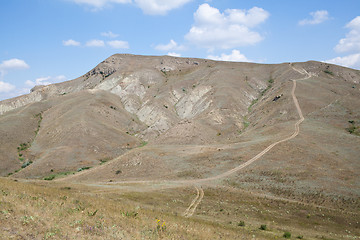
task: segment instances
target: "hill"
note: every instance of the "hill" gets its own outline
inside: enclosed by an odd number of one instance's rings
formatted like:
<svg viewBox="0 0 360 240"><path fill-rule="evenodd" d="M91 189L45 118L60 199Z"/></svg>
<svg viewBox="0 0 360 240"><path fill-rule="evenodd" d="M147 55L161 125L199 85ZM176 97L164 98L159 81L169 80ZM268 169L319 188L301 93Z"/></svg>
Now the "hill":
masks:
<svg viewBox="0 0 360 240"><path fill-rule="evenodd" d="M154 190L166 199L165 195L176 196L173 188L179 189L177 194L188 194L189 186L196 186L197 195L188 210L194 214L197 206L204 205L197 215L198 219L224 224L247 215L251 224L259 224L262 217L279 232L284 224L301 233L311 230L310 223L316 222L319 227L310 231L307 239L316 238L318 231L325 237L335 236L339 239L360 234L358 220L360 201L359 157L360 149L360 71L320 62L265 64L222 62L200 59L142 56L119 54L110 57L81 77L67 82L34 88L30 94L0 102L0 175L38 184L46 184L36 179L54 180L60 184L80 184L80 189L93 189L132 192L124 198L139 202L140 206L149 206L144 196L148 196L155 201L168 204L167 200L161 200ZM326 211L327 219L307 220L308 224L302 225L301 220L304 214L315 209ZM264 214L273 202L298 216L273 209L273 214ZM240 210L234 196L245 196L244 209ZM256 211L250 214L249 210L254 204L251 196L256 196ZM294 218L295 223L287 223L286 213ZM224 203L218 199L225 198L232 201ZM219 212L213 212L216 208L229 210ZM295 123L301 124L300 129L294 128ZM271 236L266 234L260 238L267 239ZM284 208L283 201L290 205Z"/></svg>

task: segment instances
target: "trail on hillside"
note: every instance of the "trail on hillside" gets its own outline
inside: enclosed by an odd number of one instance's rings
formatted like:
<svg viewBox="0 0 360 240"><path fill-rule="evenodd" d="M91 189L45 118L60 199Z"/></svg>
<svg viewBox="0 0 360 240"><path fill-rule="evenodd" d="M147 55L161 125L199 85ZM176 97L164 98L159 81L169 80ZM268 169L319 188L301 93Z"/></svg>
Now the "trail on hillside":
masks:
<svg viewBox="0 0 360 240"><path fill-rule="evenodd" d="M184 180L151 180L129 181L116 182L110 183L106 183L106 187L117 184L137 184L135 183L143 184L156 183L169 184L173 187L185 186L193 185L197 192L196 197L192 201L188 208L185 211L183 215L186 217L191 217L202 200L204 196L203 188L196 186L197 185L207 182L224 178L248 166L260 158L268 152L274 147L279 144L290 140L294 138L299 134L300 130L299 125L304 121L304 117L298 101L295 94L296 86L297 81L309 79L312 75L304 69L299 70L291 66L293 70L301 74L306 76L305 78L295 79L291 79L293 86L291 92L292 98L300 118L294 125L295 131L291 136L275 142L271 144L262 151L252 158L244 163L238 166L218 175L210 177L200 179ZM105 185L99 184L88 184L94 186L94 185L100 187ZM58 179L61 181L69 179L67 178L62 178L64 179Z"/></svg>
<svg viewBox="0 0 360 240"><path fill-rule="evenodd" d="M196 196L193 200L189 206L185 211L183 215L183 216L187 217L191 217L194 213L197 207L200 203L201 202L203 197L204 197L204 192L202 188L200 186L200 191L199 189L196 185L195 187L196 191L197 191L197 195Z"/></svg>
<svg viewBox="0 0 360 240"><path fill-rule="evenodd" d="M277 145L283 142L288 141L294 138L299 134L300 130L299 125L304 121L304 117L298 101L295 94L296 86L296 82L299 80L305 80L310 78L312 76L304 69L300 70L296 69L292 66L294 70L302 74L306 74L307 76L301 79L293 80L293 87L291 93L297 111L300 118L295 124L295 129L294 133L290 136L286 138L273 143L266 148L261 152L246 162L236 167L216 176L211 177L207 178L187 181L184 181L185 184L187 182L192 183L199 183L224 178L246 167L251 164L257 160ZM200 203L203 197L199 197L199 189L195 186L197 190L197 195L186 211L185 210L184 216L189 217L193 215L197 207ZM195 201L197 203L194 205ZM188 210L191 209L191 211Z"/></svg>

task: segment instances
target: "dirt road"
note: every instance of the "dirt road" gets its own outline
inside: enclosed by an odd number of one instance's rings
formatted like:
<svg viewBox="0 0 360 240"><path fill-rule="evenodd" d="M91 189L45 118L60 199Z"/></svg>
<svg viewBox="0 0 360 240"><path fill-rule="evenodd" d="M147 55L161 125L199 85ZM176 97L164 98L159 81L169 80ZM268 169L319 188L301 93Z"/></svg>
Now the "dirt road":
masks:
<svg viewBox="0 0 360 240"><path fill-rule="evenodd" d="M192 201L188 208L185 211L183 215L186 217L189 217L193 215L197 207L203 199L204 195L203 189L199 186L203 183L221 179L235 173L248 166L260 158L269 151L277 145L284 142L288 141L294 138L299 134L300 130L299 125L304 121L304 117L297 99L295 94L296 86L297 81L309 79L312 75L303 69L299 70L291 66L293 70L301 74L305 74L307 76L305 78L297 79L292 79L293 85L291 92L292 97L300 119L296 122L294 126L295 130L291 136L275 142L271 144L255 156L249 160L242 164L236 167L218 175L211 177L199 179L185 180L159 180L127 181L99 184L87 184L89 185L102 186L106 186L108 187L121 184L146 184L157 183L166 184L170 185L169 188L174 187L184 186L189 186L193 185L197 192L196 197ZM62 178L64 179L59 179L60 181L69 180L69 178Z"/></svg>
<svg viewBox="0 0 360 240"><path fill-rule="evenodd" d="M293 87L291 93L297 111L300 118L295 124L295 129L294 133L290 136L286 138L279 141L273 143L266 148L255 156L246 162L228 171L213 177L206 178L202 179L186 181L183 181L183 183L200 183L208 181L217 180L228 176L246 167L251 164L257 160L277 145L283 142L288 141L294 138L299 134L300 130L299 125L304 121L304 117L301 109L295 94L296 86L296 82L300 80L305 80L311 77L311 74L310 74L304 70L299 70L291 67L296 71L302 74L306 74L307 76L301 79L293 80ZM197 191L197 195L186 211L185 210L184 216L188 217L192 216L196 209L196 208L200 203L203 197L203 191L202 193L202 197L199 198L199 189L195 186ZM192 208L191 212L188 210Z"/></svg>

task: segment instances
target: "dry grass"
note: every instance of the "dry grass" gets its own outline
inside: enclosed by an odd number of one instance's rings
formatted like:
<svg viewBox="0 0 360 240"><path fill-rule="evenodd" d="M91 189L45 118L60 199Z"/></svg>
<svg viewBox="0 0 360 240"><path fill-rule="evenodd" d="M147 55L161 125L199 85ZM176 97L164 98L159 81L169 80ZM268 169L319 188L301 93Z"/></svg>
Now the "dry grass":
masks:
<svg viewBox="0 0 360 240"><path fill-rule="evenodd" d="M218 238L237 239L242 236L246 239L252 234L250 230L241 231L231 226L225 226L220 224L202 220L187 219L179 215L161 211L161 202L155 207L149 208L140 203L132 203L123 196L115 195L110 197L106 194L89 193L85 187L82 192L75 186L57 185L53 183L40 182L41 185L37 184L16 182L9 179L0 179L0 233L1 239L214 239ZM260 239L266 239L265 235Z"/></svg>
<svg viewBox="0 0 360 240"><path fill-rule="evenodd" d="M306 204L299 202L259 195L234 188L222 187L208 187L204 186L205 196L192 218L184 218L182 214L195 195L194 189L189 187L151 191L134 186L138 191L110 185L106 188L92 187L85 185L43 181L29 182L18 182L10 179L0 178L0 233L1 239L281 239L285 231L291 232L293 237L304 235L304 239L352 239L359 235L359 214L357 209L352 212ZM260 230L260 225L267 225L267 231ZM242 220L246 225L239 224Z"/></svg>

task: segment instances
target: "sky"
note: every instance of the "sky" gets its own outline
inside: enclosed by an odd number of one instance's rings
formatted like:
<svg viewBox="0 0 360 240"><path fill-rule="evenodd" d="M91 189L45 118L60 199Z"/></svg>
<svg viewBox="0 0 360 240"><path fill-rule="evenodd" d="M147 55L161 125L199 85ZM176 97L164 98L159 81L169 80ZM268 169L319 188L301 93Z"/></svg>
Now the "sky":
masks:
<svg viewBox="0 0 360 240"><path fill-rule="evenodd" d="M360 0L271 0L200 0L0 0L0 7L0 100L6 99L28 93L34 85L44 85L73 79L83 75L105 59L116 53L126 53L144 55L167 55L183 57L208 58L216 60L263 63L267 64L287 62L301 62L310 60L323 61L360 70Z"/></svg>

